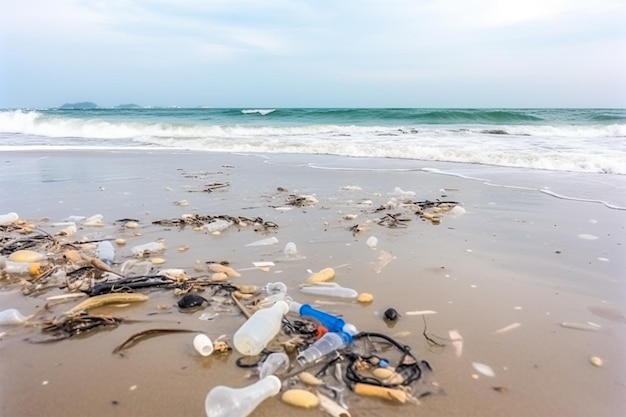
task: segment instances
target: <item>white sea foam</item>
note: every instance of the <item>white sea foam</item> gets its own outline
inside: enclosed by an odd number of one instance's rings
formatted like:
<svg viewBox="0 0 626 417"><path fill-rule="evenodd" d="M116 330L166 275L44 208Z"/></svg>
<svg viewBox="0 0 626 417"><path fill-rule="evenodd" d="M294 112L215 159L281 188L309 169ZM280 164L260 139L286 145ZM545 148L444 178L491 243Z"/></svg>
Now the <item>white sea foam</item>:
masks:
<svg viewBox="0 0 626 417"><path fill-rule="evenodd" d="M560 171L626 174L626 124L600 125L507 125L487 126L421 125L416 127L392 126L375 126L303 123L296 124L292 118L289 122L272 124L257 122L260 118L242 116L242 122L216 123L171 118L112 118L106 120L97 117L99 113L79 117L38 111L13 110L0 112L0 150L11 150L34 146L43 148L60 147L67 149L90 147L121 148L142 146L225 152L326 154L360 157L373 157L455 162ZM276 109L244 109L239 113L267 115Z"/></svg>

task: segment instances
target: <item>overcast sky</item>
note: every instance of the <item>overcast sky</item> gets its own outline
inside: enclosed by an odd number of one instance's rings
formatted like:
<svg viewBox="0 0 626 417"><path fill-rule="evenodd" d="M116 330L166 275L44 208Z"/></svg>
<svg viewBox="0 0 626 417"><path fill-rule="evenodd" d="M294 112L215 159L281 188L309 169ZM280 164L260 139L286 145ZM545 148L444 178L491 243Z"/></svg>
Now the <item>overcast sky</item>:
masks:
<svg viewBox="0 0 626 417"><path fill-rule="evenodd" d="M92 101L102 106L134 103L147 106L280 107L626 107L626 0L165 0L3 0L0 9L0 107L55 107L67 102Z"/></svg>

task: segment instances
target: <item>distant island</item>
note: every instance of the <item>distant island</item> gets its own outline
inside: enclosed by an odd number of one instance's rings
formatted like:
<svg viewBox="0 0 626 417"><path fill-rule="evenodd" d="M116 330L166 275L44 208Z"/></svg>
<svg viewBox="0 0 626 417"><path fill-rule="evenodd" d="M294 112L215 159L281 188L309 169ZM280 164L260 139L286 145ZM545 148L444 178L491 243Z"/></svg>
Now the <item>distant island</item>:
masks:
<svg viewBox="0 0 626 417"><path fill-rule="evenodd" d="M66 103L59 107L59 109L93 109L98 108L100 107L96 104L92 102L78 102L76 103Z"/></svg>
<svg viewBox="0 0 626 417"><path fill-rule="evenodd" d="M80 109L97 109L102 108L95 103L86 101L87 102L66 103L59 107L59 109L73 109L71 110ZM132 103L127 104L123 104L115 106L114 108L119 109L133 109L142 108L144 107Z"/></svg>

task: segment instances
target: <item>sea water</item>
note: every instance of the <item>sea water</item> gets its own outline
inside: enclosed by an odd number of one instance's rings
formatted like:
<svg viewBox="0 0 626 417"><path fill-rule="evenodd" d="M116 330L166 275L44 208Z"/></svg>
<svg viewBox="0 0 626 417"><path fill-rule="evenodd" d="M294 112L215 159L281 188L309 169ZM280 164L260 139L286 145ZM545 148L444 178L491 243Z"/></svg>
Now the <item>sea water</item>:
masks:
<svg viewBox="0 0 626 417"><path fill-rule="evenodd" d="M323 154L357 157L399 158L412 160L453 162L545 170L591 173L626 174L626 109L366 109L362 108L324 109L302 108L252 109L186 108L121 108L65 109L0 109L0 151L32 149L157 149L161 148L221 152Z"/></svg>

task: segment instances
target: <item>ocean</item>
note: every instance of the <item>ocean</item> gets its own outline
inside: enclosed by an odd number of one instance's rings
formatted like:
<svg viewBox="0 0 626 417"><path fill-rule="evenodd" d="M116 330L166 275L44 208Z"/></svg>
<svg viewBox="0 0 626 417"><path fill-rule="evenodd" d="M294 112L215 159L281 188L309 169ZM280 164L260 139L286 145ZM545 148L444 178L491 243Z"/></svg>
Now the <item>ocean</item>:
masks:
<svg viewBox="0 0 626 417"><path fill-rule="evenodd" d="M203 108L121 108L65 109L52 108L48 109L0 109L0 151L35 149L154 149L161 148L221 152L320 154L466 163L541 170L626 175L626 109L387 109L263 108L235 109Z"/></svg>

